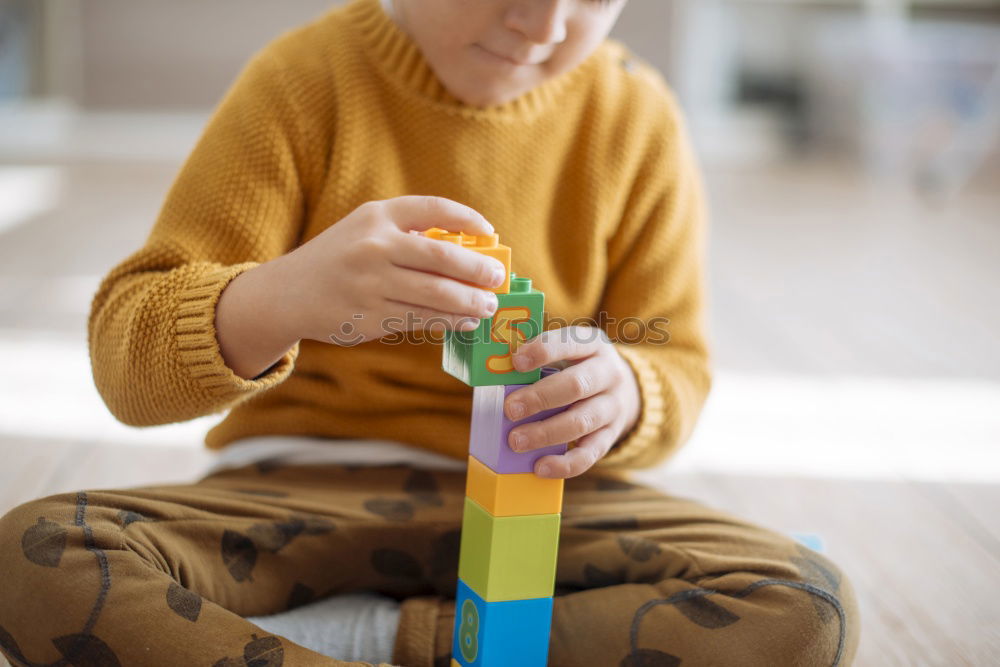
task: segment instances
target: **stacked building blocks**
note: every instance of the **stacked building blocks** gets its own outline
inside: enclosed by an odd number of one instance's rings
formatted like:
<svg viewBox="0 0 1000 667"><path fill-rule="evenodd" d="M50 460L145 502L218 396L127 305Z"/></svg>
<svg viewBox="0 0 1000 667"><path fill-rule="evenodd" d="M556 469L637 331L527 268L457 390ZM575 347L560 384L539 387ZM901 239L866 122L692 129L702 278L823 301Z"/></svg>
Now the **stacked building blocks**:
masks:
<svg viewBox="0 0 1000 667"><path fill-rule="evenodd" d="M500 244L498 234L479 236L462 233L455 233L439 228L432 228L425 231L423 235L433 239L454 243L499 260L505 266L505 281L499 286L488 290L498 294L505 294L510 292L510 283L511 249L507 246Z"/></svg>
<svg viewBox="0 0 1000 667"><path fill-rule="evenodd" d="M452 667L503 665L544 665L547 659L552 608L552 596L516 601L487 602L460 579L456 595L456 638L453 644Z"/></svg>
<svg viewBox="0 0 1000 667"><path fill-rule="evenodd" d="M509 432L517 425L547 418L567 408L548 410L516 422L506 419L502 404L508 394L558 371L548 368L522 374L514 370L511 357L520 344L541 333L544 295L532 287L530 279L508 272L507 289L498 290L498 311L472 332L450 332L445 340L442 368L474 388L468 473L460 545L454 638L451 665L455 667L539 667L547 663L564 480L537 477L532 470L540 456L566 453L567 443L526 452L514 452L508 445ZM465 236L430 229L425 235L483 252L502 247L497 237L473 237L485 241L467 241ZM510 266L509 248L504 265Z"/></svg>
<svg viewBox="0 0 1000 667"><path fill-rule="evenodd" d="M466 496L495 517L518 516L536 514L557 514L561 512L563 485L555 480L537 477L533 472L500 474L473 456L469 456L468 464Z"/></svg>
<svg viewBox="0 0 1000 667"><path fill-rule="evenodd" d="M509 274L510 292L497 294L498 306L492 318L482 318L478 327L471 331L449 331L445 337L443 363L444 370L473 387L521 384L530 384L540 379L539 369L527 372L515 371L512 362L512 355L521 344L541 333L544 302L544 294L532 287L530 278Z"/></svg>
<svg viewBox="0 0 1000 667"><path fill-rule="evenodd" d="M473 395L472 424L470 435L470 454L498 473L508 474L533 472L535 462L544 455L563 454L567 451L567 444L554 445L523 453L514 452L507 445L510 432L514 426L546 419L564 410L560 408L545 410L514 423L504 417L503 403L509 394L530 383L503 386L493 385L475 387ZM555 369L545 368L539 370L539 379L555 373Z"/></svg>

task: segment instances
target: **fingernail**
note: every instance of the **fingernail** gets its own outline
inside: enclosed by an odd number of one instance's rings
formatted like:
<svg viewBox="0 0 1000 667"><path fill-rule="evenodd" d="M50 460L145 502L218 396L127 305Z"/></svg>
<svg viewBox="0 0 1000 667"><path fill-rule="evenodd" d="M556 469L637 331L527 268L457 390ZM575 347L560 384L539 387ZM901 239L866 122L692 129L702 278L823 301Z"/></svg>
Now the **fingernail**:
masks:
<svg viewBox="0 0 1000 667"><path fill-rule="evenodd" d="M495 287L501 285L505 281L506 275L503 270L495 270L492 275L490 284Z"/></svg>
<svg viewBox="0 0 1000 667"><path fill-rule="evenodd" d="M513 419L517 420L523 416L525 412L525 408L523 404L524 403L516 402L511 404L510 409L510 413Z"/></svg>
<svg viewBox="0 0 1000 667"><path fill-rule="evenodd" d="M551 468L547 465L544 464L539 466L537 474L541 476L548 476L551 472Z"/></svg>
<svg viewBox="0 0 1000 667"><path fill-rule="evenodd" d="M488 315L493 315L498 307L498 300L495 294L491 293L487 293L486 302L486 311Z"/></svg>
<svg viewBox="0 0 1000 667"><path fill-rule="evenodd" d="M515 354L513 357L513 363L519 370L523 370L529 365L530 361L527 355L523 354Z"/></svg>
<svg viewBox="0 0 1000 667"><path fill-rule="evenodd" d="M526 448L527 442L527 438L522 435L515 434L513 437L513 449L516 451L522 451Z"/></svg>

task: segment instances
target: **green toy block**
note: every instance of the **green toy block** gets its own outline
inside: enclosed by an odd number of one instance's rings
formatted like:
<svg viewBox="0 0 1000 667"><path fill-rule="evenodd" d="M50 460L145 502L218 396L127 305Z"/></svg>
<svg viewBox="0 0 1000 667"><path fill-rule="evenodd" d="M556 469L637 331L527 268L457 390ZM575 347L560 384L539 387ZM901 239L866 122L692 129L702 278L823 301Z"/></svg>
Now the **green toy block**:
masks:
<svg viewBox="0 0 1000 667"><path fill-rule="evenodd" d="M466 497L460 543L459 577L482 598L488 602L547 597L553 596L560 522L560 514L495 517L470 498Z"/></svg>
<svg viewBox="0 0 1000 667"><path fill-rule="evenodd" d="M486 386L534 383L540 379L540 368L524 373L513 370L512 355L519 345L541 333L543 320L544 294L531 286L531 279L511 274L510 293L497 295L499 307L493 317L482 319L478 328L472 331L452 331L447 333L445 340L442 366L445 371L471 386Z"/></svg>

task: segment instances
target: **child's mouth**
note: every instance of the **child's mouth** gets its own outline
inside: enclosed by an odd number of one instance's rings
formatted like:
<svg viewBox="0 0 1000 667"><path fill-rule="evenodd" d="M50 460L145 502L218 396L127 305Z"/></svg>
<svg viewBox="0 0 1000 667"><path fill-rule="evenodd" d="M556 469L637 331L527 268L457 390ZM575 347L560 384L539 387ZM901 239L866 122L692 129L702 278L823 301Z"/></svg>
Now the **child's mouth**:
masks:
<svg viewBox="0 0 1000 667"><path fill-rule="evenodd" d="M491 61L515 67L523 67L537 64L538 63L526 62L521 62L496 53L478 44L472 45L478 50L485 54Z"/></svg>

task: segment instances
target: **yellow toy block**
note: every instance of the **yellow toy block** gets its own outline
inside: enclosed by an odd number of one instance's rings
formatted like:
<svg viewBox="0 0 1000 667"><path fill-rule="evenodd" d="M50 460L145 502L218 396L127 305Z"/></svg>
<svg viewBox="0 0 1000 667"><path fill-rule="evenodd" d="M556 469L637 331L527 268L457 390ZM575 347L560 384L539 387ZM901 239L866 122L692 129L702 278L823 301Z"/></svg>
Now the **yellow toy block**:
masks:
<svg viewBox="0 0 1000 667"><path fill-rule="evenodd" d="M495 288L483 288L480 284L476 286L498 294L506 294L510 292L511 248L499 243L499 234L479 236L462 233L455 233L439 228L432 228L424 231L424 236L434 239L454 243L498 260L505 266L505 280L501 285Z"/></svg>
<svg viewBox="0 0 1000 667"><path fill-rule="evenodd" d="M517 516L543 514L556 514L561 512L564 483L564 479L553 479L537 477L534 472L499 474L473 456L469 456L466 495L475 501L494 516Z"/></svg>

